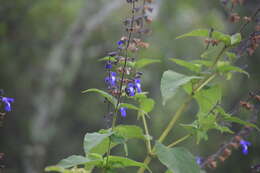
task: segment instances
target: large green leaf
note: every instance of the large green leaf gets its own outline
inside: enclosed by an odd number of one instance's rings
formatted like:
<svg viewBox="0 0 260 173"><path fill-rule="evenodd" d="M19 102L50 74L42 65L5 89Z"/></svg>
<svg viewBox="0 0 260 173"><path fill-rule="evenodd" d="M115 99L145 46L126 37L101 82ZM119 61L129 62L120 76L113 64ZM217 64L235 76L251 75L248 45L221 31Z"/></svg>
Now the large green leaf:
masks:
<svg viewBox="0 0 260 173"><path fill-rule="evenodd" d="M169 70L165 72L164 71L161 81L161 90L163 102L163 105L165 105L167 101L173 97L176 93L179 88L183 85L187 83L191 80L195 78L201 78L197 76L189 76L182 74Z"/></svg>
<svg viewBox="0 0 260 173"><path fill-rule="evenodd" d="M84 145L83 143L85 154L87 155L92 152L98 147L100 148L99 144L100 146L101 142L102 144L101 148L105 148L103 140L107 140L107 142L105 142L105 144L107 143L108 144L108 137L112 135L114 133L110 132L104 133L105 134L95 132L93 133L87 133L84 138ZM97 152L98 153L102 154L103 153Z"/></svg>
<svg viewBox="0 0 260 173"><path fill-rule="evenodd" d="M151 173L151 171L146 164L132 160L124 157L114 156L109 156L108 161L108 163L109 167L113 168L117 168L134 167L141 167L146 169L150 171ZM107 159L108 158L104 158L105 162Z"/></svg>
<svg viewBox="0 0 260 173"><path fill-rule="evenodd" d="M201 65L199 64L194 63L179 59L172 58L171 60L170 58L170 60L183 67L184 67L193 72L197 72L197 73L201 71Z"/></svg>
<svg viewBox="0 0 260 173"><path fill-rule="evenodd" d="M200 169L198 165L195 160L194 156L188 151L184 148L180 147L168 148L165 146L157 142L155 146L155 152L157 155L159 159L168 169L174 173L200 173Z"/></svg>
<svg viewBox="0 0 260 173"><path fill-rule="evenodd" d="M129 139L145 139L144 132L143 134L143 129L137 126L131 125L118 125L120 126L116 126L114 132L115 130L115 133L120 135L124 137L124 138L128 140Z"/></svg>
<svg viewBox="0 0 260 173"><path fill-rule="evenodd" d="M69 157L60 161L57 165L58 166L64 168L68 168L80 165L87 164L87 163L92 165L96 165L100 163L103 160L99 160L95 159L95 160L87 158L82 156L77 155L73 155Z"/></svg>
<svg viewBox="0 0 260 173"><path fill-rule="evenodd" d="M139 108L134 105L127 103L120 103L119 106L120 109L122 107L135 110L140 110L140 108Z"/></svg>
<svg viewBox="0 0 260 173"><path fill-rule="evenodd" d="M85 149L86 154L91 153L97 153L101 155L105 154L106 153L109 145L109 138L112 134L111 135L110 129L106 130L101 130L98 134L94 133L94 135L90 135L87 133L84 140L84 151ZM120 136L121 137L125 139L123 140L136 139L143 139L144 141L145 137L142 128L132 125L120 125L115 127L113 135L114 134L116 134L116 136ZM93 137L94 139L96 134L97 135L99 139L97 142L94 143L98 144L93 147L85 146L86 143L85 142L92 142L90 141ZM114 142L112 141L110 145L111 149L112 148L118 145L119 143L115 141ZM91 148L90 150L86 148Z"/></svg>
<svg viewBox="0 0 260 173"><path fill-rule="evenodd" d="M217 85L213 86L209 86L205 87L201 90L200 91L195 93L194 97L196 100L199 106L199 111L198 116L202 116L207 115L212 108L218 103L221 101L222 95L221 87Z"/></svg>
<svg viewBox="0 0 260 173"><path fill-rule="evenodd" d="M144 67L150 64L157 63L161 62L161 60L157 59L153 59L144 58L137 60L135 64L135 67L139 69Z"/></svg>
<svg viewBox="0 0 260 173"><path fill-rule="evenodd" d="M82 92L83 93L92 92L96 92L100 94L100 95L104 97L108 100L109 100L115 107L117 103L117 99L111 95L104 91L94 88L90 89L88 89Z"/></svg>

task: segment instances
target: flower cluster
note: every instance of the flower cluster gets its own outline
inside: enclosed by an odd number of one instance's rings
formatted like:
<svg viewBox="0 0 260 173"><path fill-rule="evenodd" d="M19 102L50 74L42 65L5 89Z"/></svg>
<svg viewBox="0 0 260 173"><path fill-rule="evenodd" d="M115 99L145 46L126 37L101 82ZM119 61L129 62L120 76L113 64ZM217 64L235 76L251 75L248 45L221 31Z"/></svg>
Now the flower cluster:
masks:
<svg viewBox="0 0 260 173"><path fill-rule="evenodd" d="M138 93L142 93L142 86L141 81L142 72L137 71L135 68L136 53L139 49L144 48L148 48L150 44L143 41L139 38L141 34L149 34L150 30L147 28L145 28L145 24L149 24L153 21L149 14L153 9L151 6L152 0L127 0L127 4L128 3L132 5L132 16L124 20L124 24L126 33L117 43L117 50L109 53L105 60L105 69L107 70L107 74L104 80L107 88L110 94L117 98L120 103L122 97L133 97ZM126 108L120 108L119 111L121 112L121 116L124 117L126 116Z"/></svg>

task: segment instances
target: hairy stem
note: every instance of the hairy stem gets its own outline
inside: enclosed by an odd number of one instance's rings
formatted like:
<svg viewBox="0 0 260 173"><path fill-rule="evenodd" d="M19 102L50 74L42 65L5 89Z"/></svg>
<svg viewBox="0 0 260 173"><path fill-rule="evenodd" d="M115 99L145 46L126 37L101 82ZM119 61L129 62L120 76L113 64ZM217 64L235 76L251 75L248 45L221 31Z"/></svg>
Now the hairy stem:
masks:
<svg viewBox="0 0 260 173"><path fill-rule="evenodd" d="M144 127L146 138L149 138L147 139L146 140L146 145L148 153L151 153L152 152L150 138L149 140L150 136L148 128L146 119L145 115L142 115L142 119Z"/></svg>

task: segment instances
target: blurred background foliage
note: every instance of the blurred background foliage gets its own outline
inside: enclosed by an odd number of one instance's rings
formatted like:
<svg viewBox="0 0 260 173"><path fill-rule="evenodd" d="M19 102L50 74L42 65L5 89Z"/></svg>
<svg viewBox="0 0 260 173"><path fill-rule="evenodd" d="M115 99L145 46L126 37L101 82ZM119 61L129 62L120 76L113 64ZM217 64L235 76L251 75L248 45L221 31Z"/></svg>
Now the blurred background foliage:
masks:
<svg viewBox="0 0 260 173"><path fill-rule="evenodd" d="M104 116L106 112L106 105L101 98L94 94L84 95L80 91L89 88L105 89L103 80L105 76L104 64L97 61L108 53L116 48L116 43L124 33L122 22L125 17L129 14L129 10L124 0L116 1L94 0L0 0L0 76L1 86L7 96L15 98L14 110L6 118L0 132L0 151L6 154L3 164L6 166L5 173L22 173L43 172L43 166L55 164L61 159L73 154L83 154L82 146L83 138L86 132L92 132L106 127ZM197 28L211 28L228 33L235 33L241 24L229 24L227 14L219 1L193 0L157 0L155 7L157 13L154 22L151 26L153 32L147 39L151 45L149 49L141 51L138 57L157 58L163 62L143 69L144 90L149 91L149 96L157 101L155 108L151 115L149 122L153 136L158 137L163 128L178 105L182 100L184 93L180 93L164 107L161 105L160 80L163 71L170 69L186 73L182 69L170 62L168 58L177 58L188 59L197 58L204 49L203 39L188 39L175 40L177 36ZM229 81L225 81L221 79L224 92L223 103L228 111L249 91L259 88L259 59L260 51L258 50L250 57L246 56L239 59L237 65L246 69L250 74L250 78L239 74ZM259 134L253 133L249 139L253 144L248 155L244 156L236 150L231 157L212 172L232 172L241 173L250 172L250 166L260 163L260 145ZM206 157L218 149L222 142L231 136L212 132L208 141L204 141L199 145L195 145L194 139L189 140L184 143L194 154ZM76 44L78 37L68 36L80 14L84 14L82 23L96 26L84 33L79 26L73 33L83 39L83 46L79 47L82 54L72 55L68 54L78 48ZM129 147L129 157L141 161L143 158L144 144L138 141L131 141ZM53 57L50 52L57 49L57 45L65 45L66 54L55 61L64 63L61 67L55 63L52 68L46 67ZM247 0L244 6L237 7L240 14L249 16L257 6L260 6L259 0ZM182 122L189 122L193 120L198 107L194 103L183 117ZM132 124L139 123L133 112L129 111L128 116L119 121L123 124ZM44 125L39 127L40 135L35 137L38 133L34 126L36 117L48 117ZM167 142L187 134L183 128L177 127ZM152 168L157 172L162 172L163 168L158 166L157 161L153 161ZM76 69L67 68L66 64L70 64L74 59L69 59L74 57L77 64ZM106 6L120 3L122 4L106 13ZM62 93L62 99L56 101L56 92ZM50 84L44 83L48 74L51 87L42 86ZM49 74L49 70L61 68L58 72ZM47 96L44 101L38 99L39 95ZM115 148L114 153L123 153L119 148ZM44 114L38 114L42 105ZM247 33L251 31L253 26L248 26ZM74 74L69 79L65 79L70 73ZM92 22L98 20L102 20L97 25ZM129 173L134 171L130 169L124 171ZM48 108L57 112L49 112ZM63 61L64 56L69 57ZM96 13L105 14L100 16Z"/></svg>

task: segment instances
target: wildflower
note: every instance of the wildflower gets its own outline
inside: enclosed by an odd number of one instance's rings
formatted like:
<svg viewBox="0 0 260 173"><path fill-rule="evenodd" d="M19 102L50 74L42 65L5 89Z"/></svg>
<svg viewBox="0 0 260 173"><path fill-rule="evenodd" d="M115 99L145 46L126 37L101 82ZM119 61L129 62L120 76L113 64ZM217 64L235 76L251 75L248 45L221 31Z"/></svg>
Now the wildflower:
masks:
<svg viewBox="0 0 260 173"><path fill-rule="evenodd" d="M251 143L247 141L243 140L242 141L241 139L240 144L242 148L242 153L245 155L249 154L248 153L248 146L251 146Z"/></svg>
<svg viewBox="0 0 260 173"><path fill-rule="evenodd" d="M142 92L141 85L141 79L135 79L135 81L134 79L135 83L134 87L136 88L138 93L141 93Z"/></svg>
<svg viewBox="0 0 260 173"><path fill-rule="evenodd" d="M126 108L125 107L121 107L120 110L121 115L122 117L126 117Z"/></svg>
<svg viewBox="0 0 260 173"><path fill-rule="evenodd" d="M125 41L121 40L117 42L118 46L118 49L123 49L124 42Z"/></svg>
<svg viewBox="0 0 260 173"><path fill-rule="evenodd" d="M199 165L203 164L201 163L203 162L201 157L197 156L195 158L197 164Z"/></svg>
<svg viewBox="0 0 260 173"><path fill-rule="evenodd" d="M107 61L105 65L106 70L107 69L111 69L112 67L112 63L109 61Z"/></svg>
<svg viewBox="0 0 260 173"><path fill-rule="evenodd" d="M105 82L108 86L113 87L111 86L116 86L116 72L110 72L110 75L105 78Z"/></svg>
<svg viewBox="0 0 260 173"><path fill-rule="evenodd" d="M127 87L126 87L125 91L128 96L134 96L135 94L135 85L132 83L128 83Z"/></svg>
<svg viewBox="0 0 260 173"><path fill-rule="evenodd" d="M4 106L5 111L10 112L11 110L11 103L15 102L14 101L14 99L12 98L5 97L1 97L2 102L5 104L5 108Z"/></svg>

